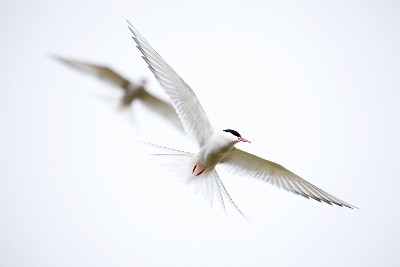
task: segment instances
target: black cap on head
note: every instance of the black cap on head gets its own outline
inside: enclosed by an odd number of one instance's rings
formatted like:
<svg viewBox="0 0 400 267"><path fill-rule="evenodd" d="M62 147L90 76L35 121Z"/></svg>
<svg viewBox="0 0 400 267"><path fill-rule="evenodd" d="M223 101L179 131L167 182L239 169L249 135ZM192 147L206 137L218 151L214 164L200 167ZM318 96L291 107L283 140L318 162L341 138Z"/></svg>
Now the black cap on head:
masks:
<svg viewBox="0 0 400 267"><path fill-rule="evenodd" d="M236 131L231 129L227 129L222 131L228 132L234 135L235 136L240 138L242 136Z"/></svg>

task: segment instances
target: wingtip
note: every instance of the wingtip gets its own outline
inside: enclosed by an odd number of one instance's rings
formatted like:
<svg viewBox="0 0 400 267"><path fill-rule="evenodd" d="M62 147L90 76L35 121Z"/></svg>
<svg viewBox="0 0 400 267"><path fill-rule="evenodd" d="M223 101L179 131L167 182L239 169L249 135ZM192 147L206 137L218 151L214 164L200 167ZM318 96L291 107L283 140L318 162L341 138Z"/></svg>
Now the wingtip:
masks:
<svg viewBox="0 0 400 267"><path fill-rule="evenodd" d="M135 37L136 35L136 33L137 31L130 21L127 19L126 18L126 22L128 23L128 28Z"/></svg>
<svg viewBox="0 0 400 267"><path fill-rule="evenodd" d="M361 210L360 208L352 205L348 205L350 206L345 206L352 209Z"/></svg>
<svg viewBox="0 0 400 267"><path fill-rule="evenodd" d="M336 205L336 206L348 208L352 209L356 209L361 210L361 209L353 205L346 203L332 202L328 202L324 201L324 202L333 206L332 204Z"/></svg>
<svg viewBox="0 0 400 267"><path fill-rule="evenodd" d="M49 54L49 57L52 58L52 59L65 64L68 65L73 66L75 62L76 63L78 63L71 60L67 59L63 57L53 54Z"/></svg>
<svg viewBox="0 0 400 267"><path fill-rule="evenodd" d="M48 57L58 61L65 62L66 62L66 58L65 60L64 58L52 53L47 54Z"/></svg>

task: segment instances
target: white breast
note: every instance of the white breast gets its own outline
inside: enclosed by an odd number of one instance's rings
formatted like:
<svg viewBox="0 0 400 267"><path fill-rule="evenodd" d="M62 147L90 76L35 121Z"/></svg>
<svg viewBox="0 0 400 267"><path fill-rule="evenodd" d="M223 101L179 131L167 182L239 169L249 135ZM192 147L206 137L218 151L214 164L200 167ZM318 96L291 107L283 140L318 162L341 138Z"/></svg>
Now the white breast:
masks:
<svg viewBox="0 0 400 267"><path fill-rule="evenodd" d="M197 159L200 164L209 168L213 168L224 158L231 152L234 146L237 142L235 139L223 133L215 133L207 142L201 149L197 155Z"/></svg>

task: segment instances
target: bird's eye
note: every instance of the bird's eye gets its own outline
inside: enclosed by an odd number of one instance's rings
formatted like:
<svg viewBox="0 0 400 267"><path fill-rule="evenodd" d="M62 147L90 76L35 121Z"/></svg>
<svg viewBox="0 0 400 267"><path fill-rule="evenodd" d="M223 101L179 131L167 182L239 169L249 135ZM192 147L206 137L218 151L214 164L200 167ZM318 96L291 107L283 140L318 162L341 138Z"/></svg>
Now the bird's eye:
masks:
<svg viewBox="0 0 400 267"><path fill-rule="evenodd" d="M232 134L237 137L241 137L241 135L236 131L231 129L227 129L222 131L228 132Z"/></svg>

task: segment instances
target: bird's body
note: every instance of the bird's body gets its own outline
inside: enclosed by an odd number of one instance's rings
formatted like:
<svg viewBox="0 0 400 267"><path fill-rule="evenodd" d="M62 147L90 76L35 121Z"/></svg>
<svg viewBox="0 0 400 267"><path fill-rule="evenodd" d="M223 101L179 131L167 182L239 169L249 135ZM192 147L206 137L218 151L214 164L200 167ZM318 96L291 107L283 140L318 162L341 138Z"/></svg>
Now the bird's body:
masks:
<svg viewBox="0 0 400 267"><path fill-rule="evenodd" d="M226 157L231 153L233 149L235 144L241 141L229 132L228 133L229 129L222 131L214 132L204 145L200 149L196 155L195 153L195 160L198 165L197 168L204 169L204 168L212 170L220 163L223 162ZM248 143L248 141L242 138L241 139Z"/></svg>
<svg viewBox="0 0 400 267"><path fill-rule="evenodd" d="M216 165L222 161L232 150L235 144L237 143L236 140L233 140L224 134L220 133L221 132L217 132L212 135L208 141L199 151L196 155L196 162L201 166L209 168L214 169Z"/></svg>
<svg viewBox="0 0 400 267"><path fill-rule="evenodd" d="M137 84L129 82L123 87L125 92L121 100L121 103L122 107L129 107L135 99L142 99L146 94L145 88L143 84L144 83Z"/></svg>
<svg viewBox="0 0 400 267"><path fill-rule="evenodd" d="M169 97L182 123L186 133L199 148L198 153L191 153L165 148L169 153L157 154L163 156L176 158L180 176L186 176L188 180L195 181L198 186L202 188L204 194L212 203L213 195L217 196L223 206L223 195L241 213L228 194L216 170L220 166L232 171L236 174L241 174L257 178L299 195L328 203L351 208L355 207L327 193L286 169L280 165L243 151L234 147L237 142L250 142L239 135L237 131L229 129L218 131L214 130L194 92L162 58L138 32L129 22L133 38L149 67L164 90Z"/></svg>

